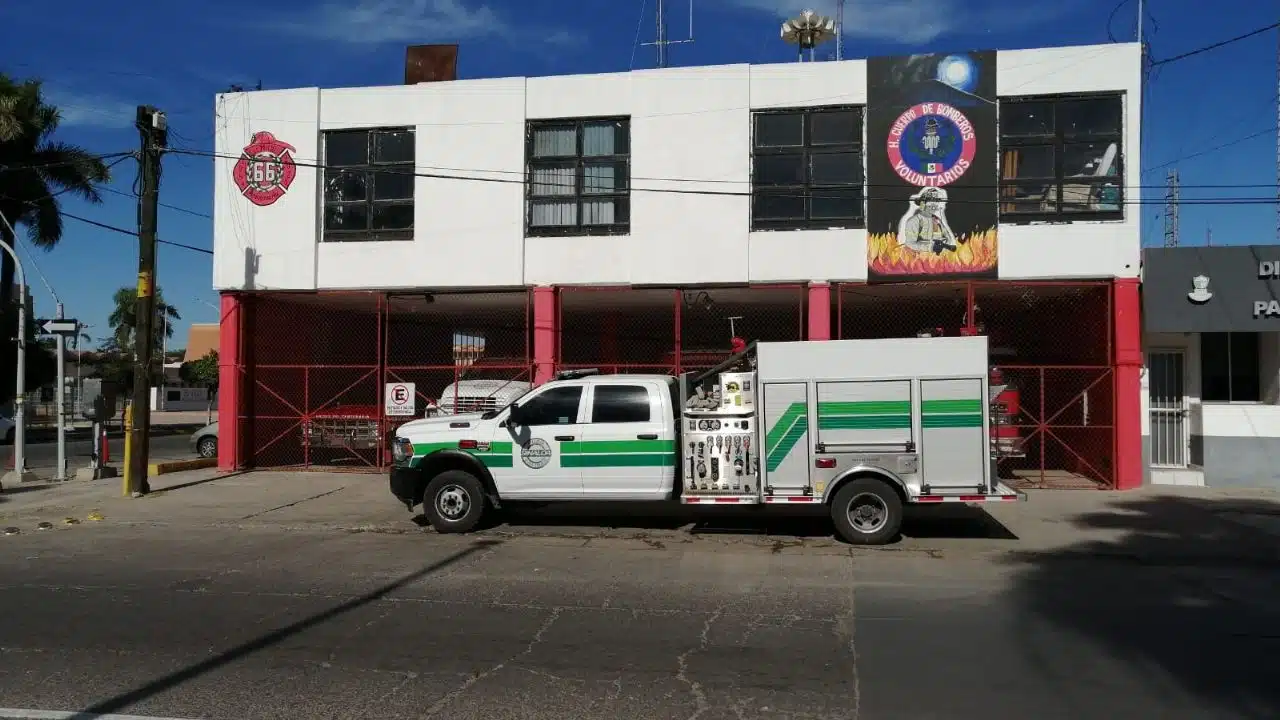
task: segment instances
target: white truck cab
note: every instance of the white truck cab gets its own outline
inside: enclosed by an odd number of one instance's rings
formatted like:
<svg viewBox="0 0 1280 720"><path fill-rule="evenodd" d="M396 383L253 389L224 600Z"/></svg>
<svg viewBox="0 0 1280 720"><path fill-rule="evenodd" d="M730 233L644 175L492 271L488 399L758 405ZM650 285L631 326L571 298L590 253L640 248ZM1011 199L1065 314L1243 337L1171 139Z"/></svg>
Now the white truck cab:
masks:
<svg viewBox="0 0 1280 720"><path fill-rule="evenodd" d="M400 426L393 443L392 493L411 510L419 503L438 532L467 532L475 527L487 509L511 502L676 500L687 505L826 503L840 537L858 544L882 544L897 536L905 503L1000 502L1025 499L996 479L990 443L985 337L754 344L711 370L677 377L658 375L600 375L592 370L568 371L501 408L480 414L443 416L413 421Z"/></svg>

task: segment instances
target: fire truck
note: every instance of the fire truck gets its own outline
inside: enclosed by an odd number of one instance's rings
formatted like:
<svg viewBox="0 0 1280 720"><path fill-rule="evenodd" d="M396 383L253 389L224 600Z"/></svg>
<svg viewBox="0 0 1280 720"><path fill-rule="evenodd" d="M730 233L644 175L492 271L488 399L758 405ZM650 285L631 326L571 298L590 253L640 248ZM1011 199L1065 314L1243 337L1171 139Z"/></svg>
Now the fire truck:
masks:
<svg viewBox="0 0 1280 720"><path fill-rule="evenodd" d="M680 375L605 375L589 369L566 371L503 407L481 413L415 420L396 429L390 491L412 511L419 503L437 532L467 532L489 511L520 502L635 501L665 500L697 507L729 506L821 505L827 507L839 537L854 544L883 544L897 536L906 505L1007 502L1025 499L997 478L992 428L992 392L986 336L751 343L710 369Z"/></svg>

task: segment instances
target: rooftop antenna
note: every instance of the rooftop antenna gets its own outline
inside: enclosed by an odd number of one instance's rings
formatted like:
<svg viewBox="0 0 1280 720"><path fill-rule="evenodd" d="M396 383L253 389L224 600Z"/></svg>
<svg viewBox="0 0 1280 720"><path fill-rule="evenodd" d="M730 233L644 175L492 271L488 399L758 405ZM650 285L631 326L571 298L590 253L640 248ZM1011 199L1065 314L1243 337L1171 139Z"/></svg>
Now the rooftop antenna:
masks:
<svg viewBox="0 0 1280 720"><path fill-rule="evenodd" d="M843 33L845 0L837 0L835 25L836 53L836 60L839 61L843 60Z"/></svg>
<svg viewBox="0 0 1280 720"><path fill-rule="evenodd" d="M1179 243L1179 206L1180 198L1179 175L1178 170L1174 169L1169 171L1167 175L1167 188L1165 201L1164 224L1164 247L1177 247Z"/></svg>
<svg viewBox="0 0 1280 720"><path fill-rule="evenodd" d="M803 10L797 17L786 20L782 25L780 33L784 41L797 46L797 58L799 62L804 62L804 50L809 50L809 61L814 62L815 47L836 37L835 22L829 16L821 16L812 10Z"/></svg>
<svg viewBox="0 0 1280 720"><path fill-rule="evenodd" d="M656 68L664 68L668 66L668 54L667 47L671 45L692 43L694 39L694 25L693 21L694 9L694 0L689 0L688 11L688 38L680 40L671 40L667 39L665 0L656 0L655 7L655 40L651 42L641 43L642 46L654 46L656 50L657 62Z"/></svg>

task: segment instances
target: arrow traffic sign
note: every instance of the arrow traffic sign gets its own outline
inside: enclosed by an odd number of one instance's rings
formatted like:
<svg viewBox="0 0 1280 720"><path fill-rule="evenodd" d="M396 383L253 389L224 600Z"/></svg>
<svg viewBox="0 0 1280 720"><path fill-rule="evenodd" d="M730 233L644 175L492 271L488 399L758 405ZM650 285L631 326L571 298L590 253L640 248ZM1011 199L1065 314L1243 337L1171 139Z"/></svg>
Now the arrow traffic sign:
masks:
<svg viewBox="0 0 1280 720"><path fill-rule="evenodd" d="M43 334L48 334L75 335L80 327L77 319L43 319L36 321Z"/></svg>

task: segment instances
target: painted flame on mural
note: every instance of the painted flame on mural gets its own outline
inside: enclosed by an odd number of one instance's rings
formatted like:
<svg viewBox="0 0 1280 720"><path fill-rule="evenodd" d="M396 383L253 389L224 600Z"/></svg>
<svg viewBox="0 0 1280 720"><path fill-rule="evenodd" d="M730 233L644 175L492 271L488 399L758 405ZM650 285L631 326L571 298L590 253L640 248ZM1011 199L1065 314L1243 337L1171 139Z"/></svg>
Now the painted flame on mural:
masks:
<svg viewBox="0 0 1280 720"><path fill-rule="evenodd" d="M998 259L997 231L993 229L967 236L967 242L960 242L956 250L945 250L940 254L918 252L899 244L896 233L868 234L868 265L871 272L887 276L970 274L994 270Z"/></svg>

